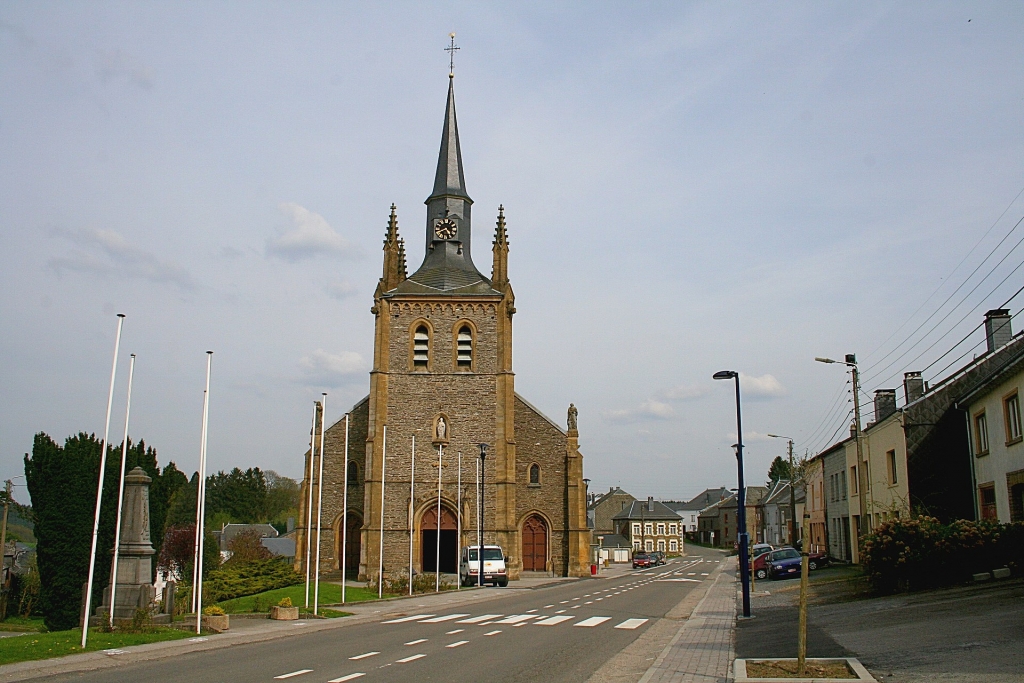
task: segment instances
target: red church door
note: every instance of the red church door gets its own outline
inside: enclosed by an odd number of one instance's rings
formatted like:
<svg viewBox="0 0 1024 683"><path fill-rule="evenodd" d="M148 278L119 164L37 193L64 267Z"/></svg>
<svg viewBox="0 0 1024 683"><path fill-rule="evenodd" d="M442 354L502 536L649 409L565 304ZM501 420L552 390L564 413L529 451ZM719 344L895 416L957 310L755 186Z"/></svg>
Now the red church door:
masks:
<svg viewBox="0 0 1024 683"><path fill-rule="evenodd" d="M533 515L526 520L523 527L523 570L528 571L547 571L547 528L545 523L540 517Z"/></svg>

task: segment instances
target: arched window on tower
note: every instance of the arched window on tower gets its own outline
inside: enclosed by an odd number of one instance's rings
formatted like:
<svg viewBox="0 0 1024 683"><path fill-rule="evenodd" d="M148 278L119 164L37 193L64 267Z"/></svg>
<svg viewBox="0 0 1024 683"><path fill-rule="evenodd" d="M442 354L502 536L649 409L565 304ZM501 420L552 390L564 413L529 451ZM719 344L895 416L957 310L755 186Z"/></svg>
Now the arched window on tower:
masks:
<svg viewBox="0 0 1024 683"><path fill-rule="evenodd" d="M532 485L540 485L540 468L538 464L535 463L530 466L529 473L529 483Z"/></svg>
<svg viewBox="0 0 1024 683"><path fill-rule="evenodd" d="M415 329L413 340L413 369L426 371L428 369L429 353L429 331L426 325L420 325Z"/></svg>
<svg viewBox="0 0 1024 683"><path fill-rule="evenodd" d="M472 371L473 337L470 325L463 325L459 330L457 336L457 370L467 372Z"/></svg>
<svg viewBox="0 0 1024 683"><path fill-rule="evenodd" d="M359 486L359 472L357 463L354 461L349 461L347 476L349 486Z"/></svg>

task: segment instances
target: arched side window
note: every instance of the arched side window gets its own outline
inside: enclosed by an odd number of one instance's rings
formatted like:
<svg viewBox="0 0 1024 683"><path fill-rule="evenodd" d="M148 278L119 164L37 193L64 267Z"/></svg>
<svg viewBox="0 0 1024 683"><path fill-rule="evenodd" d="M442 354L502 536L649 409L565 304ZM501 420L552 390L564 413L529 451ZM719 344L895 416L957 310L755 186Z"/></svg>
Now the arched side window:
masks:
<svg viewBox="0 0 1024 683"><path fill-rule="evenodd" d="M472 370L473 340L472 328L468 325L463 325L459 330L457 336L457 356L456 369L459 371L468 372Z"/></svg>
<svg viewBox="0 0 1024 683"><path fill-rule="evenodd" d="M538 464L535 463L530 466L529 471L529 483L532 485L540 485L540 468Z"/></svg>
<svg viewBox="0 0 1024 683"><path fill-rule="evenodd" d="M349 486L359 486L359 471L357 463L354 461L349 461L347 476Z"/></svg>
<svg viewBox="0 0 1024 683"><path fill-rule="evenodd" d="M430 340L428 327L425 325L419 325L416 329L413 336L413 369L425 371L428 370Z"/></svg>

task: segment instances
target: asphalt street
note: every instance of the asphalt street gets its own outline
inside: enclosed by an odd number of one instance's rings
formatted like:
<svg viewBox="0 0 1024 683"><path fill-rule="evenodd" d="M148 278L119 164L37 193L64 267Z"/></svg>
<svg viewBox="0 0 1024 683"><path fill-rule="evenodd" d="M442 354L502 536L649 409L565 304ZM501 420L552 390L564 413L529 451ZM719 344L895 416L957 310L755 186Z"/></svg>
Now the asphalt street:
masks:
<svg viewBox="0 0 1024 683"><path fill-rule="evenodd" d="M111 669L48 677L52 681L95 681L128 680L141 683L187 680L191 683L257 682L340 683L347 681L450 681L454 679L513 681L585 681L601 665L640 636L712 573L723 559L722 553L696 548L692 554L652 569L632 571L611 579L570 581L529 590L489 589L486 599L438 610L417 609L417 599L388 604L379 621L292 636L271 641L182 654L166 659L121 666Z"/></svg>

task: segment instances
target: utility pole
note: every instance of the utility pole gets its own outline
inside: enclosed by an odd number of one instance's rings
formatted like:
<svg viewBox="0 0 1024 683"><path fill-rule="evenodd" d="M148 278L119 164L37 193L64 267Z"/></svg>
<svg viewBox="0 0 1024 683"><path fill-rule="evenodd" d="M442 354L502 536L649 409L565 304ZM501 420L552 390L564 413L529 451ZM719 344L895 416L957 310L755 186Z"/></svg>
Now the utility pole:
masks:
<svg viewBox="0 0 1024 683"><path fill-rule="evenodd" d="M7 602L9 582L7 576L1 576L6 562L6 542L9 506L12 496L12 482L9 478L5 483L4 512L3 510L2 528L0 528L0 575L3 581L2 585L2 589L4 597L2 604L2 612L0 612L0 619L5 619L7 611ZM14 558L12 556L12 564L11 571L13 574L13 562Z"/></svg>
<svg viewBox="0 0 1024 683"><path fill-rule="evenodd" d="M858 465L860 524L858 530L858 536L863 536L865 532L867 509L867 475L862 448L861 429L861 417L859 401L859 374L855 354L846 354L846 362L851 368L855 418L855 442Z"/></svg>
<svg viewBox="0 0 1024 683"><path fill-rule="evenodd" d="M788 439L788 450L790 473L790 523L789 521L791 543L795 545L796 541L796 512L795 489L796 481L793 454L793 439Z"/></svg>

